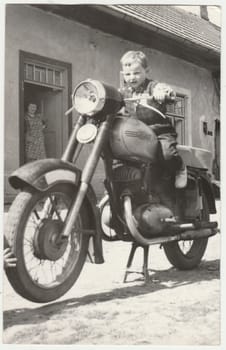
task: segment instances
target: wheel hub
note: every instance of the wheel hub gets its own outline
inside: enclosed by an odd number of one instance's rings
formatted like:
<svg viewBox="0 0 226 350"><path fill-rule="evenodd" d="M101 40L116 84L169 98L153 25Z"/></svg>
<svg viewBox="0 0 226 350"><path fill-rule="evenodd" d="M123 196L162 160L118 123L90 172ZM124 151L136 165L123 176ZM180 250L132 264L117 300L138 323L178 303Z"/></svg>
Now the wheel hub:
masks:
<svg viewBox="0 0 226 350"><path fill-rule="evenodd" d="M61 240L61 234L63 226L63 223L59 220L47 219L43 219L41 226L35 233L33 244L34 254L37 258L42 259L48 260L55 261L62 257L65 252L68 243L68 239Z"/></svg>

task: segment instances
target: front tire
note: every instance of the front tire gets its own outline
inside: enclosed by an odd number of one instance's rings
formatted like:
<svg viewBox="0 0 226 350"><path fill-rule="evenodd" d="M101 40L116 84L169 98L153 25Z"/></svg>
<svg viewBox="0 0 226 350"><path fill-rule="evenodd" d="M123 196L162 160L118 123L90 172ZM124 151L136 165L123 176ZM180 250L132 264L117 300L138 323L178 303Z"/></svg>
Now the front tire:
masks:
<svg viewBox="0 0 226 350"><path fill-rule="evenodd" d="M17 259L16 267L7 269L6 274L14 290L23 297L34 302L49 302L55 300L66 293L72 286L79 276L85 261L88 249L89 237L81 233L82 229L90 228L88 220L89 216L84 206L82 207L75 224L75 228L67 240L63 241L59 240L60 235L73 198L76 192L76 188L70 184L58 184L44 192L38 192L28 188L18 194L9 210L5 233L9 245Z"/></svg>
<svg viewBox="0 0 226 350"><path fill-rule="evenodd" d="M181 270L190 270L198 266L201 261L206 249L208 241L208 238L200 238L200 239L188 241L170 242L163 245L164 251L169 262L175 267ZM202 220L209 221L209 212L207 198L204 192L202 196L203 201Z"/></svg>

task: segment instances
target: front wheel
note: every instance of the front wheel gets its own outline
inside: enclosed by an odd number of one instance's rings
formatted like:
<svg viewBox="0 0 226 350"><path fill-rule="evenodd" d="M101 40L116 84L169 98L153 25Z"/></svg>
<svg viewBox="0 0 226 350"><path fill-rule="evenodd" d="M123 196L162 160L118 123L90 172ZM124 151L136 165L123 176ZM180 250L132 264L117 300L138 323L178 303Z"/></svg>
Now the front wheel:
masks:
<svg viewBox="0 0 226 350"><path fill-rule="evenodd" d="M89 228L88 220L89 216L84 206L82 207L77 219L75 226L68 239L64 240L60 240L60 235L76 190L74 186L69 184L58 184L44 192L38 192L28 188L17 195L9 211L5 232L6 238L13 252L17 259L17 264L15 268L6 269L6 273L9 280L15 291L23 297L34 302L49 302L55 300L64 294L70 289L77 279L81 271L85 261L88 249L88 236L81 233L82 229Z"/></svg>
<svg viewBox="0 0 226 350"><path fill-rule="evenodd" d="M181 270L189 270L195 268L201 261L206 249L208 241L208 238L199 238L201 239L194 240L174 242L170 242L163 245L164 251L170 263L177 268ZM209 221L209 212L207 200L206 196L203 192L202 200L203 198L203 207L202 211L201 220Z"/></svg>

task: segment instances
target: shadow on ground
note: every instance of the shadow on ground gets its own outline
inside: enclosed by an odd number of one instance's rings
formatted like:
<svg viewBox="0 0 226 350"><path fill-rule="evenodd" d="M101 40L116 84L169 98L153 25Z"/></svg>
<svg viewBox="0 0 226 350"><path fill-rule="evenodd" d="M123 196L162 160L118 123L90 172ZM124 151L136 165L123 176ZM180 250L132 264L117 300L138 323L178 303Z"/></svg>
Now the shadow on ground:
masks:
<svg viewBox="0 0 226 350"><path fill-rule="evenodd" d="M24 308L5 311L3 314L3 325L4 329L14 325L39 324L48 320L53 314L57 314L66 309L75 308L84 305L95 303L95 304L118 299L124 299L156 292L163 289L170 289L185 285L193 284L202 281L209 281L213 279L219 279L220 275L220 263L219 259L209 261L203 261L197 269L188 271L179 271L174 268L158 271L152 270L150 281L145 284L140 282L140 279L133 279L133 282L139 282L137 285L129 285L129 283L124 284L122 287L113 289L109 291L95 294L89 294L80 298L71 298L63 301L55 302L39 307L30 309L31 308Z"/></svg>

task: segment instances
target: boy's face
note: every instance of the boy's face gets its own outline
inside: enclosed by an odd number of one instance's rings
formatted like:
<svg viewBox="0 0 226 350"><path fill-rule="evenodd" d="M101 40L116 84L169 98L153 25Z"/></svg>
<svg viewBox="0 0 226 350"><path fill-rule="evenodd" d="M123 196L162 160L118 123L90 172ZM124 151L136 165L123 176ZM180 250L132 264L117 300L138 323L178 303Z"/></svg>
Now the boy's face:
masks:
<svg viewBox="0 0 226 350"><path fill-rule="evenodd" d="M128 66L123 66L123 76L126 83L130 86L135 89L139 87L145 80L147 75L147 69L145 69L139 62L135 62Z"/></svg>

